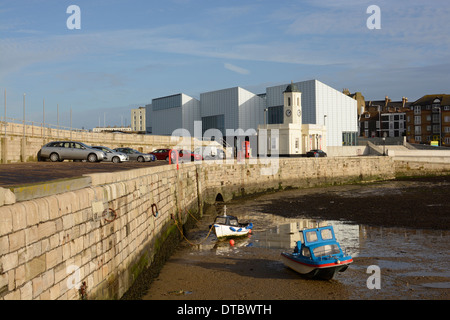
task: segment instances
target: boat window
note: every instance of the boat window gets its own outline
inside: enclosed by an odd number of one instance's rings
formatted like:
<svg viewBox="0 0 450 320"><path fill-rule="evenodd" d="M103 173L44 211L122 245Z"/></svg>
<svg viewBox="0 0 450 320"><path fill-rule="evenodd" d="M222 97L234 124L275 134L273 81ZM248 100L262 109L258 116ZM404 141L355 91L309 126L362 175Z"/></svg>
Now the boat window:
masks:
<svg viewBox="0 0 450 320"><path fill-rule="evenodd" d="M330 245L326 245L314 248L313 251L313 252L316 257L329 256L327 255L339 254L340 252L339 248L336 244L332 244Z"/></svg>
<svg viewBox="0 0 450 320"><path fill-rule="evenodd" d="M305 257L309 257L307 258L311 257L310 251L309 248L305 247L304 246L302 250L302 255Z"/></svg>
<svg viewBox="0 0 450 320"><path fill-rule="evenodd" d="M238 226L238 222L237 219L230 219L230 225L234 226Z"/></svg>
<svg viewBox="0 0 450 320"><path fill-rule="evenodd" d="M333 239L333 238L332 234L331 229L322 229L321 232L321 236L323 240L329 240Z"/></svg>
<svg viewBox="0 0 450 320"><path fill-rule="evenodd" d="M309 242L314 242L318 240L317 235L318 234L314 231L308 231L310 232L306 232L306 240Z"/></svg>
<svg viewBox="0 0 450 320"><path fill-rule="evenodd" d="M226 224L226 217L217 217L216 222L216 223L221 224Z"/></svg>
<svg viewBox="0 0 450 320"><path fill-rule="evenodd" d="M300 242L303 243L304 243L303 233L301 231L300 233Z"/></svg>

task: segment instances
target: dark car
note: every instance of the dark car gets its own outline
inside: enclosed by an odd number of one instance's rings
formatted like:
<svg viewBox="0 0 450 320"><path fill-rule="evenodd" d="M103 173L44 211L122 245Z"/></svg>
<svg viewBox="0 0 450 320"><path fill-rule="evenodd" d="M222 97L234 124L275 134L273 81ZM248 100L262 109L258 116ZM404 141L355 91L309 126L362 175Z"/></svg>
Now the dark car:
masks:
<svg viewBox="0 0 450 320"><path fill-rule="evenodd" d="M203 157L199 154L194 153L188 150L175 150L178 151L179 157L179 162L200 161L203 160ZM172 156L172 161L174 162L176 161L175 157L175 153L173 151Z"/></svg>
<svg viewBox="0 0 450 320"><path fill-rule="evenodd" d="M130 148L115 148L114 151L123 153L127 155L128 155L130 161L147 162L156 161L156 157L154 155L150 154L145 154L134 149Z"/></svg>
<svg viewBox="0 0 450 320"><path fill-rule="evenodd" d="M169 161L169 155L170 149L157 149L149 153L155 156L157 160L164 160Z"/></svg>
<svg viewBox="0 0 450 320"><path fill-rule="evenodd" d="M310 151L306 153L306 157L327 157L327 155L324 151L317 149L313 149L315 150L310 150Z"/></svg>

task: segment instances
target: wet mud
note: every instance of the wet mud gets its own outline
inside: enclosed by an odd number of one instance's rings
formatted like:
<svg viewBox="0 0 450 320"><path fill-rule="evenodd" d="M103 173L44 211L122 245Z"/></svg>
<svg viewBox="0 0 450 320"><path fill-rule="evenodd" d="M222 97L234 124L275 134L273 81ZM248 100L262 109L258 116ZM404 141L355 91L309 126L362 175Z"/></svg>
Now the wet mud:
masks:
<svg viewBox="0 0 450 320"><path fill-rule="evenodd" d="M182 241L174 253L163 266L159 274L146 284L148 289L137 299L150 300L363 300L369 299L412 300L450 300L450 273L448 269L450 234L448 190L450 177L429 177L422 178L332 187L292 190L238 200L226 204L228 214L236 215L241 221L251 221L255 225L252 234L248 237L237 240L233 246L227 241L218 241L213 234L205 238L216 215L223 211L223 203L211 208L192 230L184 235L191 241ZM284 266L280 259L280 252L291 250L296 239L295 227L307 221L330 221L335 227L336 235L341 244L353 257L354 261L346 271L338 274L330 281L309 280ZM373 286L371 266L379 267L379 289Z"/></svg>

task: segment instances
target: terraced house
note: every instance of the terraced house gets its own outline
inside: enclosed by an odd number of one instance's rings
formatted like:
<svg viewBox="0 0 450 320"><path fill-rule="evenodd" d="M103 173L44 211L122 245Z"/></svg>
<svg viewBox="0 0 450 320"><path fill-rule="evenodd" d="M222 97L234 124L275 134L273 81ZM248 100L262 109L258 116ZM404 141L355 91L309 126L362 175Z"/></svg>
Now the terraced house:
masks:
<svg viewBox="0 0 450 320"><path fill-rule="evenodd" d="M406 131L407 141L411 143L415 143L432 144L442 146L450 146L450 95L446 94L437 94L435 95L426 95L411 104L406 116Z"/></svg>

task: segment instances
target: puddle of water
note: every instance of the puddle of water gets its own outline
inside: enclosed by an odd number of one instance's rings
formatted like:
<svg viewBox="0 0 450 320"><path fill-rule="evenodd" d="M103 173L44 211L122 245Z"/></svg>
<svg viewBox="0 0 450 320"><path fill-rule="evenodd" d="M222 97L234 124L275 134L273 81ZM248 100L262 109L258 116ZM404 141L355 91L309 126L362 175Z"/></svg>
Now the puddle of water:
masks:
<svg viewBox="0 0 450 320"><path fill-rule="evenodd" d="M428 288L445 289L450 289L450 282L439 282L435 283L430 283L422 284L421 286Z"/></svg>

